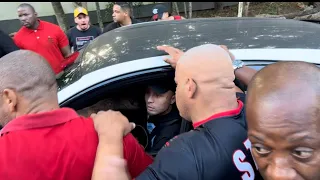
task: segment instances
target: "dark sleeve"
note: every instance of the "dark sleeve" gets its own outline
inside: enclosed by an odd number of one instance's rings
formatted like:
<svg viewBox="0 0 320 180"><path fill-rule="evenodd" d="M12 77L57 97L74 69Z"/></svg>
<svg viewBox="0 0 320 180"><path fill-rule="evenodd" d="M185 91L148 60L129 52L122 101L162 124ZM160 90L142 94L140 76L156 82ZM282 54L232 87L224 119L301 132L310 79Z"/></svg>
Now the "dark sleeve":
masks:
<svg viewBox="0 0 320 180"><path fill-rule="evenodd" d="M6 34L2 31L0 31L0 38L1 42L0 45L2 52L3 50L4 55L5 55L14 51L19 50L19 49L10 36Z"/></svg>
<svg viewBox="0 0 320 180"><path fill-rule="evenodd" d="M103 29L103 33L105 33L114 29L115 29L114 24L115 23L111 23L109 24Z"/></svg>
<svg viewBox="0 0 320 180"><path fill-rule="evenodd" d="M101 35L102 33L102 32L100 27L96 27L97 31L97 37Z"/></svg>
<svg viewBox="0 0 320 180"><path fill-rule="evenodd" d="M174 141L176 142L171 142L171 146L164 147L160 150L154 162L143 172L135 179L137 180L170 179L183 179L181 180L189 179L196 180L198 179L197 166L192 153L189 149L184 147L188 143L181 142L180 143L178 139Z"/></svg>

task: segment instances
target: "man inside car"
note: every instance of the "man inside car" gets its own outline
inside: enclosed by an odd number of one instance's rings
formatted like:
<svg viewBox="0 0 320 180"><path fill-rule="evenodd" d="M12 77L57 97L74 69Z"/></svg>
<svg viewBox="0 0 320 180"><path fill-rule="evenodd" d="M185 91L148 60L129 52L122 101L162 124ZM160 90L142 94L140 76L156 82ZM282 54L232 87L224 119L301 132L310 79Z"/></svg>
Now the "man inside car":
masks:
<svg viewBox="0 0 320 180"><path fill-rule="evenodd" d="M161 47L157 49L166 49L173 58L168 60L180 60L176 62L176 71L175 80L177 84L176 93L176 102L181 116L186 119L192 121L195 130L180 135L167 143L165 147L160 150L154 162L139 176L135 179L204 179L261 179L251 155L251 144L247 136L247 127L244 112L244 106L243 102L237 99L235 93L235 85L233 81L235 77L234 70L240 69L238 65L233 64L229 54L222 48L216 45L208 44L189 49L181 55L177 49L169 47ZM99 141L116 147L119 142L111 141L109 136L105 136ZM109 125L113 126L117 126L117 119L124 117L119 113ZM113 152L113 156L121 158L123 152ZM107 133L121 135L125 132L118 132L115 131ZM124 168L119 166L118 171L120 174L125 171L119 169ZM106 152L105 156L110 156L111 154Z"/></svg>
<svg viewBox="0 0 320 180"><path fill-rule="evenodd" d="M57 179L80 180L87 180L91 178L98 142L99 135L96 133L92 119L79 116L73 109L59 107L57 94L58 88L54 73L50 66L44 58L38 54L27 50L18 50L8 54L0 59L0 72L1 76L0 83L0 123L3 127L0 132L0 175L1 179L19 180L24 179ZM145 153L143 148L133 136L131 133L120 139L124 139L121 149L123 158L127 159L127 164L129 168L129 172L132 177L136 177L153 161L151 157ZM113 139L119 141L114 135Z"/></svg>
<svg viewBox="0 0 320 180"><path fill-rule="evenodd" d="M145 95L145 100L148 116L148 125L147 125L149 133L149 145L146 150L149 154L155 155L165 144L167 142L174 137L180 133L181 123L181 118L178 110L175 104L175 88L176 86L173 80L169 80L167 81L157 81L152 84L148 85Z"/></svg>

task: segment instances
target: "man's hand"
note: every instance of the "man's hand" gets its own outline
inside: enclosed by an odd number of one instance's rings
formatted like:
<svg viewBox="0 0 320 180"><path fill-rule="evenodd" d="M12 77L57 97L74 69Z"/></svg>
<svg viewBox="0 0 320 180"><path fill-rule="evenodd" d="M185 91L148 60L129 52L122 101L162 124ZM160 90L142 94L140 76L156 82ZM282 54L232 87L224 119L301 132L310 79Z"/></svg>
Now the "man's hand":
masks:
<svg viewBox="0 0 320 180"><path fill-rule="evenodd" d="M184 52L179 49L175 48L171 46L157 46L157 49L161 51L165 51L167 53L172 57L170 58L167 57L163 60L172 66L174 69L176 66L177 62L183 54Z"/></svg>
<svg viewBox="0 0 320 180"><path fill-rule="evenodd" d="M222 45L219 46L224 49L226 51L227 51L232 61L236 60L235 59L235 56L231 53L227 47L228 46Z"/></svg>
<svg viewBox="0 0 320 180"><path fill-rule="evenodd" d="M91 118L93 118L94 126L99 136L99 137L104 136L110 137L115 135L121 133L122 136L124 136L131 132L135 127L135 123L129 123L128 119L118 111L115 111L109 110L107 111L99 111L96 115L95 113L91 114Z"/></svg>

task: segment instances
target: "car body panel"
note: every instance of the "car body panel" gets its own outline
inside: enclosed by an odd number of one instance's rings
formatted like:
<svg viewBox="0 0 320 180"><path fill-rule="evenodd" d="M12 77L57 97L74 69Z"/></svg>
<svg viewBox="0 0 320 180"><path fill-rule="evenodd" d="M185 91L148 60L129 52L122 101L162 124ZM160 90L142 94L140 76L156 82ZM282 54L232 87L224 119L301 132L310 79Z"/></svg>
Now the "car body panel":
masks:
<svg viewBox="0 0 320 180"><path fill-rule="evenodd" d="M132 25L119 28L101 35L86 46L75 63L66 69L62 77L58 79L59 91L79 80L85 75L103 68L131 61L164 55L164 53L156 50L156 45L171 45L180 49L185 50L189 49L195 46L209 43L226 45L231 49L275 49L279 48L298 49L319 49L320 35L320 27L318 24L293 20L289 20L266 18L208 18L204 19L191 19L176 21L162 21L142 23Z"/></svg>
<svg viewBox="0 0 320 180"><path fill-rule="evenodd" d="M58 94L59 103L61 103L80 92L97 84L112 78L119 77L119 76L139 71L146 70L154 68L169 67L169 65L163 61L164 56L155 56L157 57L146 58L117 64L103 68L87 74L82 77L78 80L67 87L59 91ZM268 64L268 61L274 62L275 61L303 61L318 64L320 64L320 50L308 49L236 49L231 51L237 58L243 60L248 65L263 65Z"/></svg>

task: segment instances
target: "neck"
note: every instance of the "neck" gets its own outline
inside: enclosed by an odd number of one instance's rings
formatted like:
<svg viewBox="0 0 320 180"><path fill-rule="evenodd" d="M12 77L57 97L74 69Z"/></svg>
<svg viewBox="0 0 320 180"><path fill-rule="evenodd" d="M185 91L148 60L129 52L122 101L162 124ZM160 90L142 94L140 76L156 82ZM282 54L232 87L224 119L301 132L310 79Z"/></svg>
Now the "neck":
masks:
<svg viewBox="0 0 320 180"><path fill-rule="evenodd" d="M58 103L57 101L49 100L35 100L24 113L25 114L35 114L40 113L47 112L58 109L60 108Z"/></svg>
<svg viewBox="0 0 320 180"><path fill-rule="evenodd" d="M131 25L132 23L132 21L130 17L124 20L124 21L119 24L122 26Z"/></svg>
<svg viewBox="0 0 320 180"><path fill-rule="evenodd" d="M158 114L161 116L165 115L171 112L172 108L172 105L170 105L167 110L162 113Z"/></svg>
<svg viewBox="0 0 320 180"><path fill-rule="evenodd" d="M229 96L218 96L211 99L215 99L214 100L212 103L204 104L196 104L193 106L192 106L194 114L191 115L191 121L194 123L204 120L215 114L216 114L232 110L237 108L238 106L237 98L234 92L233 95ZM207 101L202 101L205 102Z"/></svg>
<svg viewBox="0 0 320 180"><path fill-rule="evenodd" d="M39 20L36 20L35 24L30 27L29 29L33 29L34 30L38 28L39 24Z"/></svg>

